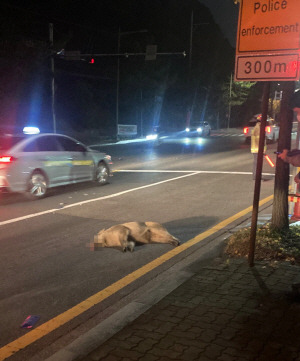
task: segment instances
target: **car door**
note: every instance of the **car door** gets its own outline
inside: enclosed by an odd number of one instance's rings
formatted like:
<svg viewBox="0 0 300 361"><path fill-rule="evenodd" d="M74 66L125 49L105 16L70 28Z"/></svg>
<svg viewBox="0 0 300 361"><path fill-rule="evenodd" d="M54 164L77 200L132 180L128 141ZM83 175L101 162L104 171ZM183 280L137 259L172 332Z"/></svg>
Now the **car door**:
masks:
<svg viewBox="0 0 300 361"><path fill-rule="evenodd" d="M60 136L58 139L60 143L63 148L69 155L72 160L72 171L71 173L73 182L79 182L83 181L92 180L94 175L94 161L91 154L85 146L81 143L69 137L64 136Z"/></svg>
<svg viewBox="0 0 300 361"><path fill-rule="evenodd" d="M62 149L57 141L57 137L50 135L41 135L30 142L24 147L23 151L28 165L31 170L38 169L42 169L46 173L49 182L49 186L54 186L68 183L70 180L70 172L72 164L70 158L66 152Z"/></svg>

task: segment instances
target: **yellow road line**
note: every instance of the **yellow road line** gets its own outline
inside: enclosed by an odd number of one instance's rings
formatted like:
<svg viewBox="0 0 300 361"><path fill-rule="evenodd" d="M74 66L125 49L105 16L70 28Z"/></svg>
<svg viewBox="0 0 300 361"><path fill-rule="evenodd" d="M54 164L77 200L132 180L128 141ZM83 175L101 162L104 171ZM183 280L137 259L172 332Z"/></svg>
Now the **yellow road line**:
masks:
<svg viewBox="0 0 300 361"><path fill-rule="evenodd" d="M162 264L196 244L227 226L231 223L252 211L252 206L251 206L219 223L210 229L198 235L192 239L166 253L119 280L66 311L41 325L31 331L8 344L0 348L0 361L2 361L56 329L63 325L84 312L112 295L123 288ZM274 197L272 195L260 201L259 205L261 206L269 201Z"/></svg>

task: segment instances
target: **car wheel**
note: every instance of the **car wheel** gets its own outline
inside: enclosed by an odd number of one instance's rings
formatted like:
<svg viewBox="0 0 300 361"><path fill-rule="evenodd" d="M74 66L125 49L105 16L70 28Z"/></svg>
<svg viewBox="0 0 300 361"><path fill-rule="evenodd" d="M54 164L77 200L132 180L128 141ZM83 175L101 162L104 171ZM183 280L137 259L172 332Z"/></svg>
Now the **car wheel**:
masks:
<svg viewBox="0 0 300 361"><path fill-rule="evenodd" d="M103 185L108 183L109 174L109 170L106 164L102 162L100 163L99 163L96 169L95 176L95 182L99 185Z"/></svg>
<svg viewBox="0 0 300 361"><path fill-rule="evenodd" d="M34 172L33 172L29 180L26 194L27 198L34 200L43 198L46 195L47 191L47 181L46 177L42 172L36 171Z"/></svg>

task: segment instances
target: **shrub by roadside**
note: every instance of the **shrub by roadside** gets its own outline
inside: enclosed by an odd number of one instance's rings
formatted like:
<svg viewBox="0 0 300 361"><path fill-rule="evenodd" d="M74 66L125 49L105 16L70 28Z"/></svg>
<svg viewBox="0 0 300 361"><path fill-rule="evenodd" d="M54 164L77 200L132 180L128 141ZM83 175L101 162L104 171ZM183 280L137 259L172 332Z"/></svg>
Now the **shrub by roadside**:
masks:
<svg viewBox="0 0 300 361"><path fill-rule="evenodd" d="M255 258L256 260L277 261L288 261L294 264L300 264L300 226L290 226L289 230L281 231L276 231L271 228L269 223L265 225L258 227L256 237ZM231 257L248 257L251 226L238 231L228 238L228 242L225 249L225 253Z"/></svg>

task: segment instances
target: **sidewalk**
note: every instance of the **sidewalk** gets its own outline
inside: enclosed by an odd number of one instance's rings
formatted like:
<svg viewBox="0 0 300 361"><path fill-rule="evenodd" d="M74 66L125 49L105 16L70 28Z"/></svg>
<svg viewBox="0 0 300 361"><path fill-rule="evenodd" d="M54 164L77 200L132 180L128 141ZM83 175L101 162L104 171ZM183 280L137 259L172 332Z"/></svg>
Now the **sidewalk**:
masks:
<svg viewBox="0 0 300 361"><path fill-rule="evenodd" d="M271 265L265 262L256 262L253 268L249 267L246 259L234 259L223 256L205 262L197 261L188 266L185 271L190 275L179 286L136 317L132 308L132 319L110 338L103 339L100 332L93 336L100 339L96 349L86 355L78 353L77 361L94 361L98 360L111 361L152 361L191 360L207 361L211 360L226 361L300 361L300 300L293 295L291 285L300 281L300 267L286 263L275 263ZM137 310L148 302L146 293L134 303ZM107 327L114 327L114 322L118 321L119 314L115 319L111 318ZM68 360L67 353L61 360ZM263 219L268 218L265 213Z"/></svg>
<svg viewBox="0 0 300 361"><path fill-rule="evenodd" d="M300 303L295 301L289 294L293 282L299 275L299 267L283 264L272 267L260 262L253 268L249 268L246 261L234 259L227 260L218 259L205 267L201 267L194 276L134 321L87 356L77 360L85 361L106 360L104 361L135 360L144 361L195 360L242 361L246 360L265 361L281 361L300 360Z"/></svg>

